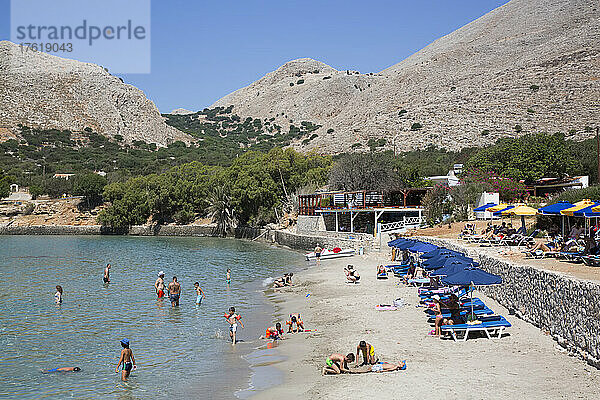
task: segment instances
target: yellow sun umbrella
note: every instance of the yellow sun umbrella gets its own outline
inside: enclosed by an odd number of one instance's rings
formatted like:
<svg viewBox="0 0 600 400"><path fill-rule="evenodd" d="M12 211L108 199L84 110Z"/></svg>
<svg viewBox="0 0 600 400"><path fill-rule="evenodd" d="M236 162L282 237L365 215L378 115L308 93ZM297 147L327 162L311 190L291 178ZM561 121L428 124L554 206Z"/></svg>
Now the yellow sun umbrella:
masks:
<svg viewBox="0 0 600 400"><path fill-rule="evenodd" d="M593 207L592 210L594 212L600 212L600 204L599 206Z"/></svg>
<svg viewBox="0 0 600 400"><path fill-rule="evenodd" d="M588 199L585 199L581 201L576 203L575 203L573 207L568 208L561 211L560 212L562 215L573 216L573 212L576 211L580 210L587 207L591 206L595 204L596 203Z"/></svg>
<svg viewBox="0 0 600 400"><path fill-rule="evenodd" d="M524 204L519 204L513 208L505 211L502 211L501 215L507 215L528 216L532 216L537 214L537 209L535 209Z"/></svg>
<svg viewBox="0 0 600 400"><path fill-rule="evenodd" d="M487 208L486 211L493 212L495 212L506 209L509 205L505 203L501 203L497 205L492 207Z"/></svg>

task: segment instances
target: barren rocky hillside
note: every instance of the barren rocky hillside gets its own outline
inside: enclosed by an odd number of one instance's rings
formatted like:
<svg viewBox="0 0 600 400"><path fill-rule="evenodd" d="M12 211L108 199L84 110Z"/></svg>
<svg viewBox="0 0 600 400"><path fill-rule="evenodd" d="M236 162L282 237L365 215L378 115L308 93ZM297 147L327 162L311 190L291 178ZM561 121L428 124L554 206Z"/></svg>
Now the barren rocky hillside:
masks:
<svg viewBox="0 0 600 400"><path fill-rule="evenodd" d="M500 137L537 131L548 132L560 131L580 140L591 135L591 127L596 125L600 109L600 4L595 0L514 0L429 45L409 58L377 74L361 74L351 71L337 71L325 64L311 59L301 59L290 62L252 84L219 100L214 106L233 106L241 117L275 118L275 123L284 126L304 120L321 125L310 142L295 142L296 147L328 153L366 149L369 141L387 148L407 149L424 147L432 143L451 149L491 143Z"/></svg>
<svg viewBox="0 0 600 400"><path fill-rule="evenodd" d="M100 66L62 58L39 52L22 52L19 46L3 40L0 44L0 130L16 132L18 124L37 128L81 131L88 127L96 132L112 137L119 135L128 143L139 140L164 146L175 140L189 141L190 138L165 123L154 103L147 99L142 91L130 85L125 84L118 78L111 75Z"/></svg>

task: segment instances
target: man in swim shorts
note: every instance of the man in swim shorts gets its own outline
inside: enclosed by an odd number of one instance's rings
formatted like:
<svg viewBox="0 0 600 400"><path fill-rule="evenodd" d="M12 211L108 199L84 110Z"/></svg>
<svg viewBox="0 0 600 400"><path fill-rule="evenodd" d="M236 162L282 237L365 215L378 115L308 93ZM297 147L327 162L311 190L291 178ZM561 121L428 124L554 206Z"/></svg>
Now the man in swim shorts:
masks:
<svg viewBox="0 0 600 400"><path fill-rule="evenodd" d="M197 295L196 304L201 305L202 301L205 297L205 295L200 286L199 287L199 282L195 282L194 284Z"/></svg>
<svg viewBox="0 0 600 400"><path fill-rule="evenodd" d="M320 265L320 261L322 249L318 243L314 250L316 262L317 265Z"/></svg>
<svg viewBox="0 0 600 400"><path fill-rule="evenodd" d="M155 283L155 288L157 296L160 299L164 297L165 295L164 273L165 272L161 271L158 273L158 277Z"/></svg>
<svg viewBox="0 0 600 400"><path fill-rule="evenodd" d="M224 315L227 321L230 325L229 331L231 340L233 345L235 345L237 340L236 339L237 325L240 324L243 329L245 327L241 321L242 317L235 312L235 307L230 307L229 312Z"/></svg>
<svg viewBox="0 0 600 400"><path fill-rule="evenodd" d="M42 373L63 372L77 372L81 371L81 368L79 367L59 367L61 368L56 368L48 370L42 370Z"/></svg>
<svg viewBox="0 0 600 400"><path fill-rule="evenodd" d="M369 364L371 365L377 362L375 355L374 347L369 343L365 341L360 341L357 347L356 352L356 366L358 366L359 359L361 353L363 357L363 363L359 365L364 365Z"/></svg>
<svg viewBox="0 0 600 400"><path fill-rule="evenodd" d="M115 369L115 373L118 373L118 370L121 365L123 366L122 371L121 377L122 381L126 381L130 374L132 370L136 369L135 359L133 355L132 351L129 347L130 343L128 339L125 338L120 341L120 343L123 348L121 352L118 364Z"/></svg>
<svg viewBox="0 0 600 400"><path fill-rule="evenodd" d="M352 363L355 359L354 354L350 353L345 356L339 353L334 353L329 356L326 360L326 366L322 370L322 375L331 374L340 374L346 372L346 373L351 371L348 367L348 363Z"/></svg>
<svg viewBox="0 0 600 400"><path fill-rule="evenodd" d="M181 289L180 285L177 280L177 276L174 276L172 282L168 284L169 296L172 306L172 307L179 306L179 301Z"/></svg>
<svg viewBox="0 0 600 400"><path fill-rule="evenodd" d="M103 281L105 283L110 283L110 272L111 264L109 263L104 270Z"/></svg>

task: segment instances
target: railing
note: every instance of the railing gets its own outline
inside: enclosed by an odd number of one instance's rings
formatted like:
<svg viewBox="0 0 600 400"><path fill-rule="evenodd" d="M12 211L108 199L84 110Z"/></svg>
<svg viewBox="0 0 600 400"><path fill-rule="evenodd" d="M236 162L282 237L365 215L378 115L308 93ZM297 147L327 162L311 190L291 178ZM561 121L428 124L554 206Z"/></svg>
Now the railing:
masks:
<svg viewBox="0 0 600 400"><path fill-rule="evenodd" d="M405 229L405 228L410 227L419 226L422 222L422 218L417 216L418 217L404 217L402 221L393 222L389 223L382 223L380 226L380 230L383 234L383 232L387 232Z"/></svg>

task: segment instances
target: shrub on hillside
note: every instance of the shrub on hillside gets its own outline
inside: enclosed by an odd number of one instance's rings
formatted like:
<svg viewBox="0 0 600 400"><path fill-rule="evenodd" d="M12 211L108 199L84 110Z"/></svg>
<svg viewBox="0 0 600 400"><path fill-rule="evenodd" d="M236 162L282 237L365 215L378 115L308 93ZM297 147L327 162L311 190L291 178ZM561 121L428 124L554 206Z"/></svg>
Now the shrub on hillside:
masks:
<svg viewBox="0 0 600 400"><path fill-rule="evenodd" d="M552 198L553 202L563 201L567 201L573 203L580 201L584 199L589 199L593 201L600 201L600 185L595 185L587 188L567 190L559 194Z"/></svg>
<svg viewBox="0 0 600 400"><path fill-rule="evenodd" d="M412 130L410 131L416 131L421 129L422 128L422 124L421 124L417 122L412 124L410 129Z"/></svg>

